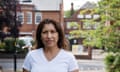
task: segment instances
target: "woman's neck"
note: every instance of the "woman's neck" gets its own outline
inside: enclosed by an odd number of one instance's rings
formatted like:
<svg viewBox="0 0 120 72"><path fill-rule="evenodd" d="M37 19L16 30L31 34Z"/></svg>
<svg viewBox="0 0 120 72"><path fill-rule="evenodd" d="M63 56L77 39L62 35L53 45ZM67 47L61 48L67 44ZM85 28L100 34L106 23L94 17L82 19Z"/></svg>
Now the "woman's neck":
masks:
<svg viewBox="0 0 120 72"><path fill-rule="evenodd" d="M47 60L50 61L56 57L60 50L60 48L56 47L52 48L44 48L44 53Z"/></svg>
<svg viewBox="0 0 120 72"><path fill-rule="evenodd" d="M57 46L55 47L46 47L44 48L44 52L55 52L61 49L57 47Z"/></svg>

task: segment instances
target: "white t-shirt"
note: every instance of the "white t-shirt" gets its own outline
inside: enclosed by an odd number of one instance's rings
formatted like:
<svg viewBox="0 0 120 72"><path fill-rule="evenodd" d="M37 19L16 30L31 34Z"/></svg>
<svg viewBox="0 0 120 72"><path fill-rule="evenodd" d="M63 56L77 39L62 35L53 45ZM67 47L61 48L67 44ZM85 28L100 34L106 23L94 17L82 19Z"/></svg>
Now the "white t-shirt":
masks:
<svg viewBox="0 0 120 72"><path fill-rule="evenodd" d="M62 49L60 51L55 58L50 61L47 60L44 54L43 49L44 48L39 48L41 49L37 49L29 52L26 57L24 61L23 68L31 72L68 72L72 71L76 69L78 69L78 65L76 60L73 54L69 52Z"/></svg>

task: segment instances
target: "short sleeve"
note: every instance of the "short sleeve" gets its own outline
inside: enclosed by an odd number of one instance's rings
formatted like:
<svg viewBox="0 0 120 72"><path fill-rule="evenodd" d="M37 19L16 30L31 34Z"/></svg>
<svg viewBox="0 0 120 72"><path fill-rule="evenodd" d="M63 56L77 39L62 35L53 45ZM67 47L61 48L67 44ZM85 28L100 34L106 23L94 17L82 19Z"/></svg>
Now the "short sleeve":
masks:
<svg viewBox="0 0 120 72"><path fill-rule="evenodd" d="M78 66L77 60L76 60L74 55L73 54L69 61L69 69L67 70L72 71L73 71L77 69L79 69Z"/></svg>
<svg viewBox="0 0 120 72"><path fill-rule="evenodd" d="M23 68L29 71L30 71L31 67L31 58L30 51L26 56L23 64Z"/></svg>

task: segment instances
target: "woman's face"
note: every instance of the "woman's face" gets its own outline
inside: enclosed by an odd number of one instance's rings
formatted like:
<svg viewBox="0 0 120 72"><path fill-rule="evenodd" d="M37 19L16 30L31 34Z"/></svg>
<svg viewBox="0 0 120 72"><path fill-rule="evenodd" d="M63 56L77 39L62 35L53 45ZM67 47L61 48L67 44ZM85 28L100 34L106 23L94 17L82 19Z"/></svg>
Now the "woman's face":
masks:
<svg viewBox="0 0 120 72"><path fill-rule="evenodd" d="M41 39L45 47L56 47L57 46L58 38L58 33L55 28L53 24L45 24L41 33Z"/></svg>

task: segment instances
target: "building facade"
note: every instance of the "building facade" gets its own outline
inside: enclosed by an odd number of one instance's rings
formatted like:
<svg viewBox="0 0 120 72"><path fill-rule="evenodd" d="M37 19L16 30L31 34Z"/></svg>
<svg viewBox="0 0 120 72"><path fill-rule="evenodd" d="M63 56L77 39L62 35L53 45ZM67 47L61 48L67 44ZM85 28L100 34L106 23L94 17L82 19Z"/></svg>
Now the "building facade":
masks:
<svg viewBox="0 0 120 72"><path fill-rule="evenodd" d="M96 29L98 23L96 21L96 24L90 24L93 22L88 22L92 19L96 19L100 17L98 16L100 15L96 14L91 13L95 10L93 9L96 8L96 4L94 3L92 3L88 1L89 2L86 2L83 6L78 9L79 10L74 11L73 5L75 4L71 3L71 11L70 9L71 13L70 12L71 16L72 17L66 18L64 18L64 27L66 35L66 37L70 40L71 46L72 49L71 49L77 58L91 59L92 58L91 54L92 56L92 49L89 47L83 46L83 40L86 38L83 36L84 37L80 36L80 31L84 31ZM73 35L69 34L72 32L70 31L75 31L75 30L77 31L75 35L75 32L74 35ZM77 34L78 32L79 34L79 35ZM86 22L84 21L87 20Z"/></svg>
<svg viewBox="0 0 120 72"><path fill-rule="evenodd" d="M20 28L20 35L33 35L35 31L37 26L41 20L48 18L53 19L60 23L61 24L63 24L63 1L61 0L53 0L53 2L51 2L48 0L19 0L20 4L20 10L17 14L17 16L20 21L22 25Z"/></svg>

